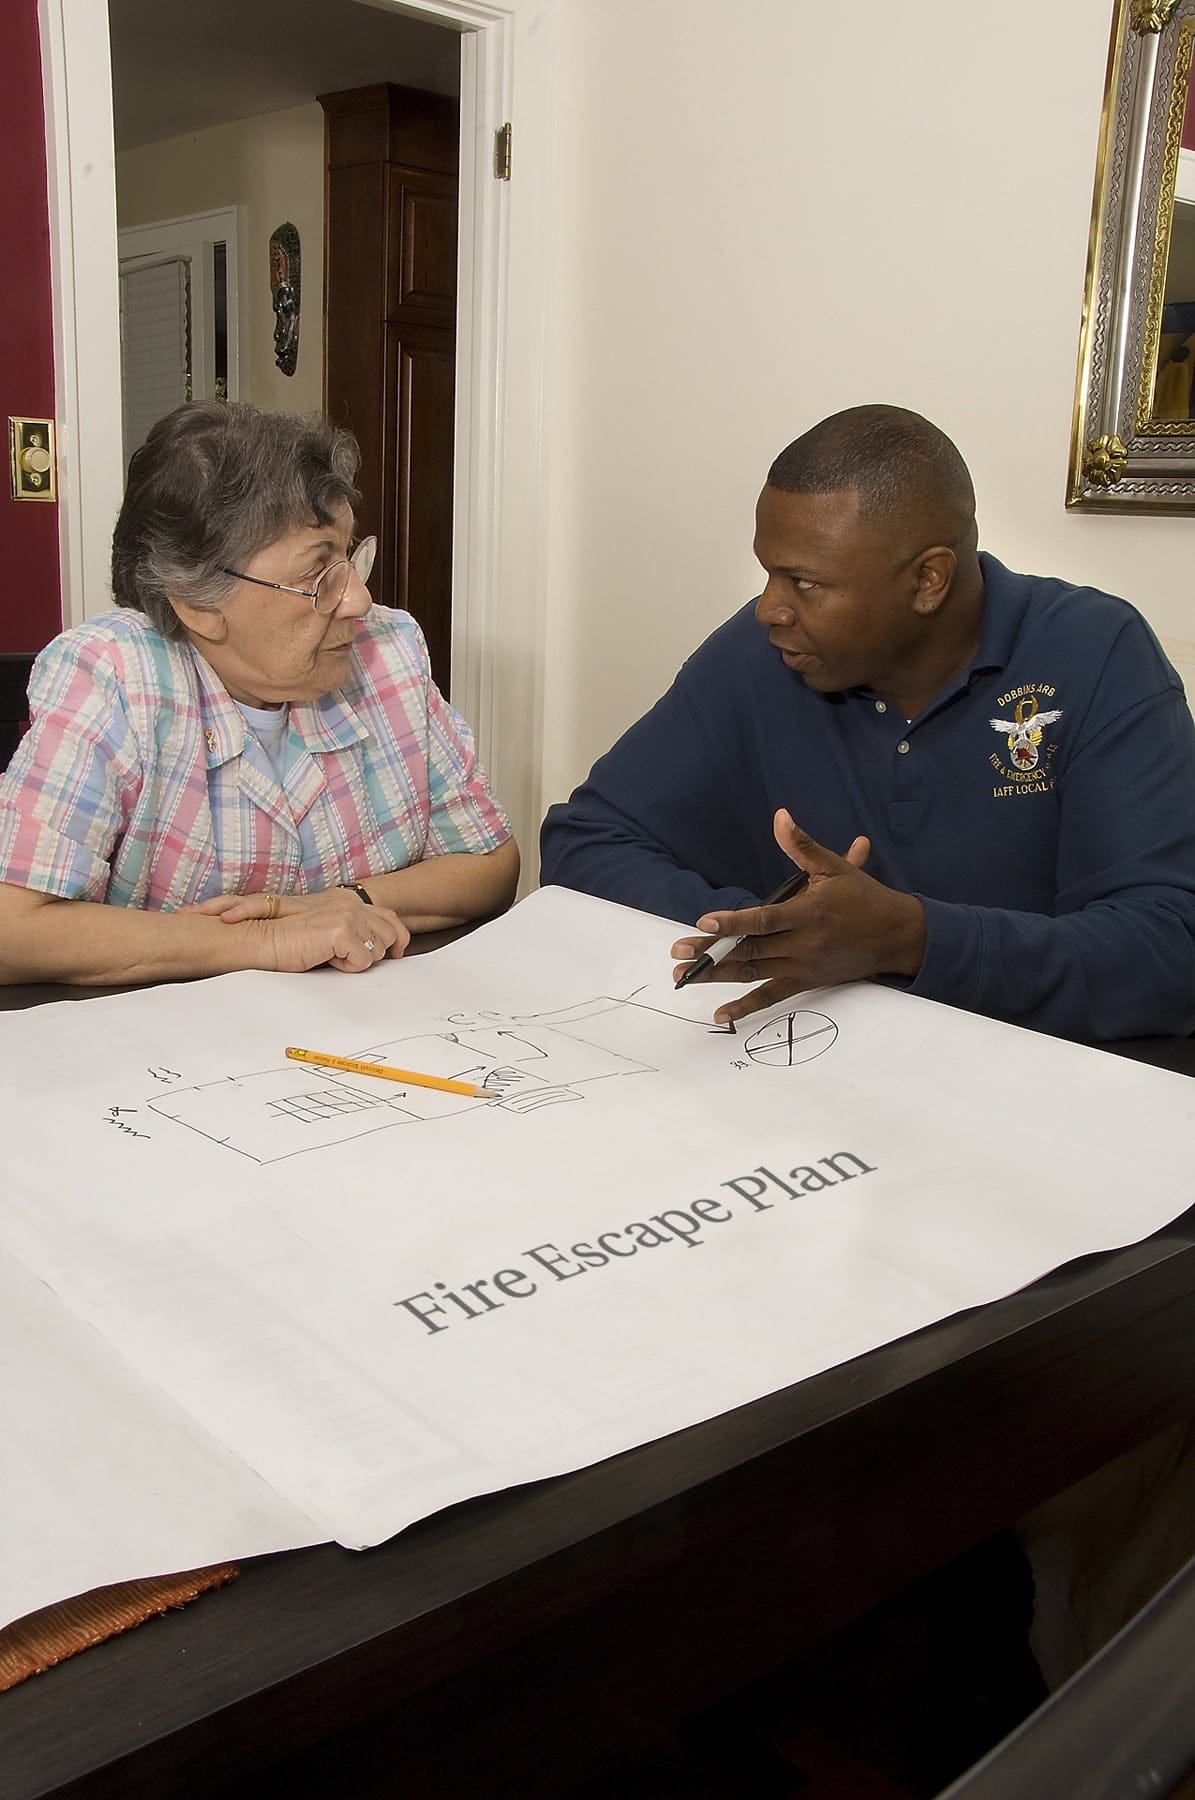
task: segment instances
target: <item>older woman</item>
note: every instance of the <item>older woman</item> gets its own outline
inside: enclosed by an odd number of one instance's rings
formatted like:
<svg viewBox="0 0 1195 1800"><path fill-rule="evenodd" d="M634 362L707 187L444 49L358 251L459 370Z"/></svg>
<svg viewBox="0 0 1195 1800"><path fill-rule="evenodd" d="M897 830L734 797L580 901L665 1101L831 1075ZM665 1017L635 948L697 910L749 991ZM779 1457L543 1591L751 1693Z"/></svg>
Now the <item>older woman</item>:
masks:
<svg viewBox="0 0 1195 1800"><path fill-rule="evenodd" d="M139 983L248 969L362 971L404 950L411 934L498 912L514 897L519 852L475 756L469 729L432 684L424 639L410 615L372 606L367 586L376 544L353 538L357 445L326 421L214 403L185 406L158 423L133 459L112 549L115 610L65 632L38 657L30 687L31 726L0 786L0 982Z"/></svg>

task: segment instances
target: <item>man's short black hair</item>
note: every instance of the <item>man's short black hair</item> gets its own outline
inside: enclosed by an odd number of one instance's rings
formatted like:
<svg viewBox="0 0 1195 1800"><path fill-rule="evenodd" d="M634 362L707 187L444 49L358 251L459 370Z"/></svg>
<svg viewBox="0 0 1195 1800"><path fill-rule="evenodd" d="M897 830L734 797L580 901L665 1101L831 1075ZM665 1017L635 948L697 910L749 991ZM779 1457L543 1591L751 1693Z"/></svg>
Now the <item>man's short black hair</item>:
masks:
<svg viewBox="0 0 1195 1800"><path fill-rule="evenodd" d="M783 492L824 494L852 490L858 494L861 515L868 520L902 522L929 533L927 538L954 544L974 519L975 496L970 474L956 446L941 430L919 414L895 406L872 404L846 409L828 417L789 444L774 461L768 473L768 485Z"/></svg>

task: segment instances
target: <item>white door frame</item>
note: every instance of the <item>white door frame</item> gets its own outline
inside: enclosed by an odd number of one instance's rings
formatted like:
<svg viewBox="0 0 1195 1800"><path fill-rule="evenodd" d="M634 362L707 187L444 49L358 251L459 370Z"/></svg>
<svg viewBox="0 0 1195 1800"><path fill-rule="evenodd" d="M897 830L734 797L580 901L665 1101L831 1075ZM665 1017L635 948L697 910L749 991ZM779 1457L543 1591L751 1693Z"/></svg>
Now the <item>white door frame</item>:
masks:
<svg viewBox="0 0 1195 1800"><path fill-rule="evenodd" d="M476 730L479 748L515 826L529 876L540 802L544 588L542 411L547 246L544 187L547 63L545 16L551 0L367 0L462 32L460 202L453 604L453 700ZM109 606L108 569L112 526L121 497L119 330L115 166L107 9L93 0L39 0L46 124L58 422L63 622L73 624ZM512 184L492 178L494 131L511 118L517 40L522 113L514 136L520 226L511 231Z"/></svg>
<svg viewBox="0 0 1195 1800"><path fill-rule="evenodd" d="M72 625L109 604L108 573L112 527L121 496L119 314L114 152L107 8L78 0L39 0L45 113L58 436L61 593L64 624Z"/></svg>

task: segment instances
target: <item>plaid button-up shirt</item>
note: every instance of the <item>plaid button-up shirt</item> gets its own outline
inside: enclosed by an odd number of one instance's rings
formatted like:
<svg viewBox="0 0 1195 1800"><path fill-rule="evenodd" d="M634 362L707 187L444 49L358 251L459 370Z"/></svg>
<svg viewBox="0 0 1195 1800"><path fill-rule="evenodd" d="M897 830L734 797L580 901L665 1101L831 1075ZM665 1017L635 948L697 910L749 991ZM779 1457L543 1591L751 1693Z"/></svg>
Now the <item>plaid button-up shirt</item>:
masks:
<svg viewBox="0 0 1195 1800"><path fill-rule="evenodd" d="M116 610L63 633L37 659L30 686L31 725L0 785L0 880L55 895L154 910L178 908L226 892L309 893L391 871L440 853L491 851L511 836L507 819L491 794L467 725L432 684L423 635L410 615L376 606L357 632L350 681L316 701L291 705L285 781L279 786L245 758L246 721L210 666L185 642L166 641L139 612ZM299 825L317 857L303 855Z"/></svg>

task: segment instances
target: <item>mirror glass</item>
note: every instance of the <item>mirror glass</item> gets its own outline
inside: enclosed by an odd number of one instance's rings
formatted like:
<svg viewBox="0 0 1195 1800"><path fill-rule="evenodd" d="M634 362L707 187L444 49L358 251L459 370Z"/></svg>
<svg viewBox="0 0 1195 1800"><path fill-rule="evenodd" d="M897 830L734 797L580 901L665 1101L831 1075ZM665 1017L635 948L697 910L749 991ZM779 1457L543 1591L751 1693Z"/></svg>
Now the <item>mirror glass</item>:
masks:
<svg viewBox="0 0 1195 1800"><path fill-rule="evenodd" d="M1188 84L1172 212L1153 394L1152 419L1164 421L1189 421L1195 418L1193 383L1195 372L1195 102L1195 65L1187 80Z"/></svg>

